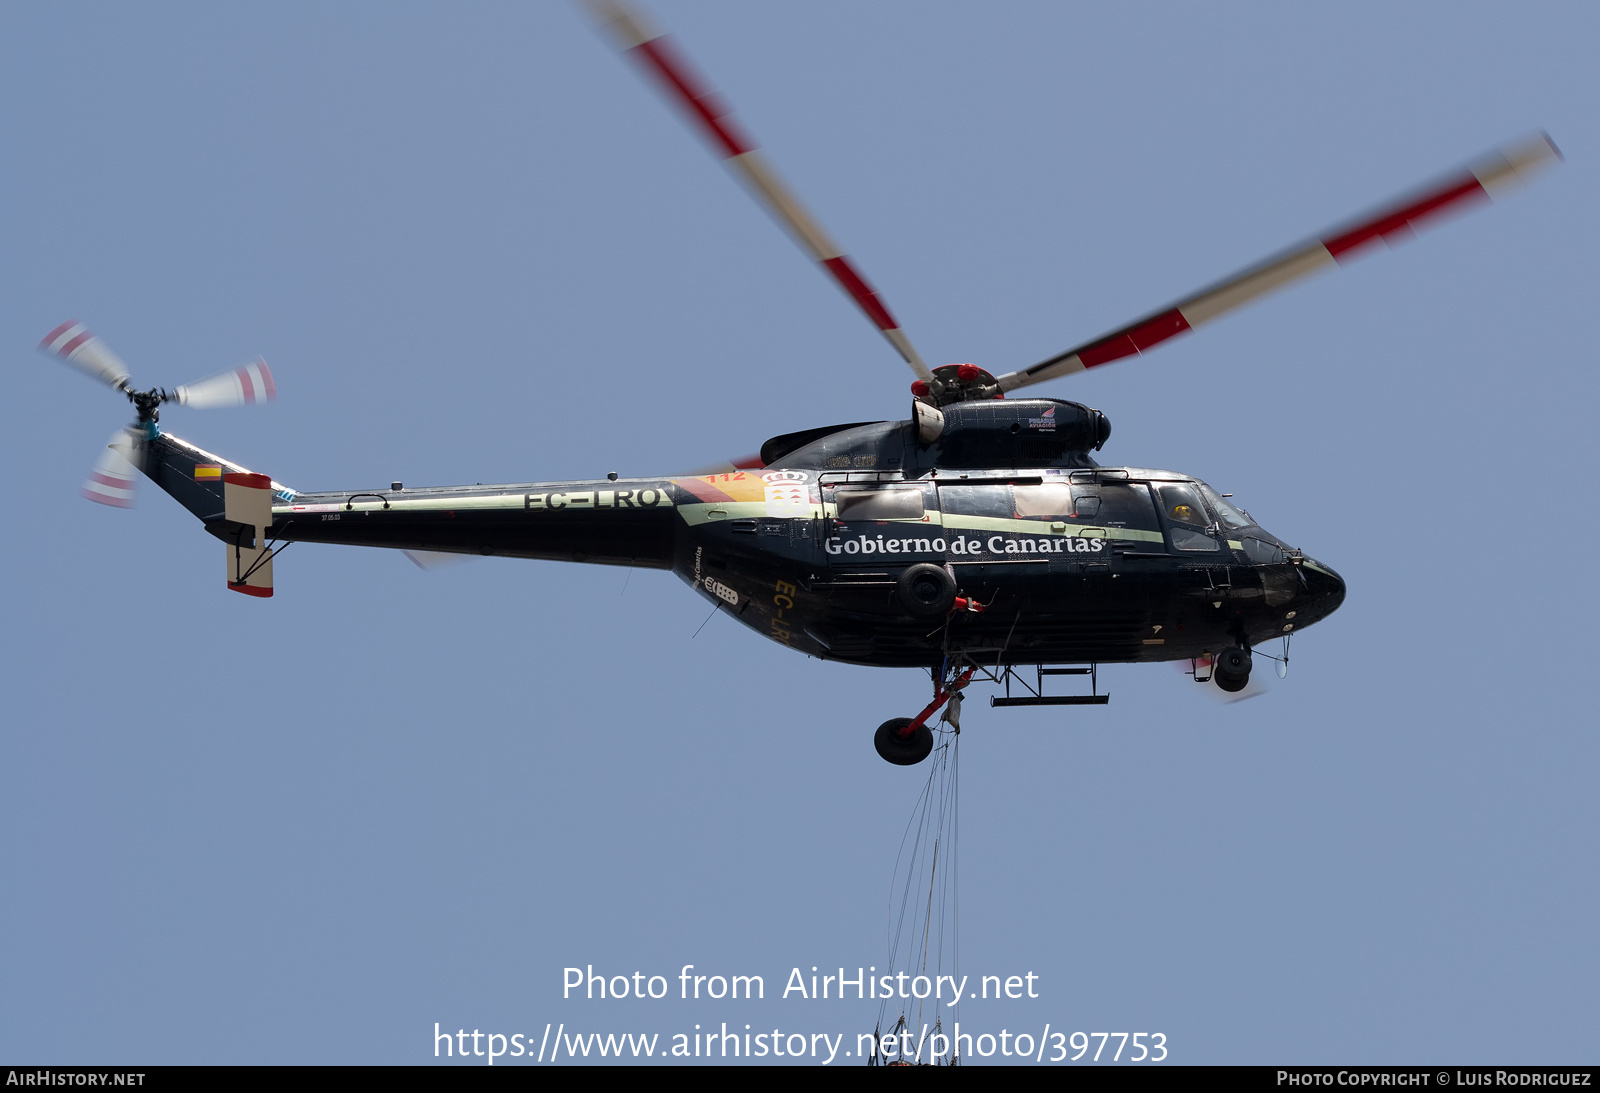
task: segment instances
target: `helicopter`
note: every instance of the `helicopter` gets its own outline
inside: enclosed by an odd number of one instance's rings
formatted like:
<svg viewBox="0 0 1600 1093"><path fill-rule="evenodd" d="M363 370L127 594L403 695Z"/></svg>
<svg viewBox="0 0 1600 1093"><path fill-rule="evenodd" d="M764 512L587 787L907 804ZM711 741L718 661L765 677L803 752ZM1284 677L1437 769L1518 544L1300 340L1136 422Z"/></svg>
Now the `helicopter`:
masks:
<svg viewBox="0 0 1600 1093"><path fill-rule="evenodd" d="M1265 530L1248 511L1191 474L1098 462L1112 429L1104 412L1073 401L1017 395L1023 388L1133 357L1277 290L1347 262L1440 216L1509 190L1561 156L1544 133L1513 143L1428 186L1268 258L1146 316L1033 365L998 374L972 363L928 366L875 288L787 187L765 154L674 45L618 0L587 0L600 25L682 113L741 182L882 334L913 372L909 417L832 425L771 437L755 456L690 474L562 482L300 491L191 444L161 427L162 407L199 408L262 403L276 394L272 373L263 360L176 389L134 387L128 366L82 323L69 320L44 337L41 348L127 397L137 421L113 435L83 490L89 500L129 505L140 473L172 496L224 544L227 588L257 598L273 595L275 556L295 541L374 546L427 555L489 555L671 570L717 609L779 644L824 660L929 671L934 694L918 715L887 720L873 733L876 752L891 764L915 765L931 753L936 713L959 732L962 693L976 681L1001 685L993 706L1100 705L1099 664L1187 661L1196 680L1235 695L1248 685L1259 646L1325 619L1342 604L1346 585L1335 570ZM1091 694L1046 694L1045 678L1086 676Z"/></svg>

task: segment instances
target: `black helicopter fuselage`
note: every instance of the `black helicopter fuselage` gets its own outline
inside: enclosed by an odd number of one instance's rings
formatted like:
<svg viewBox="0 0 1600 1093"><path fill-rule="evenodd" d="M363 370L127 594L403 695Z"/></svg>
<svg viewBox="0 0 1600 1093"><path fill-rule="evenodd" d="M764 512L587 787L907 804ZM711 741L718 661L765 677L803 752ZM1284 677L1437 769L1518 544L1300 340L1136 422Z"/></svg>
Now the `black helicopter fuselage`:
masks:
<svg viewBox="0 0 1600 1093"><path fill-rule="evenodd" d="M1333 612L1344 598L1344 583L1334 572L1287 546L1197 479L1172 472L1098 466L1091 457L1110 430L1101 414L1079 404L1052 399L1004 399L948 404L938 438L925 442L915 419L812 430L768 441L761 468L695 476L482 486L276 493L268 541L316 542L670 569L720 608L759 634L810 655L865 665L935 667L953 653L988 665L1182 660L1295 632ZM199 516L212 532L230 543L245 529L224 519L221 488L197 476L218 458L166 434L147 442L145 472ZM933 616L910 611L898 587L909 568L935 566L952 576L958 607Z"/></svg>

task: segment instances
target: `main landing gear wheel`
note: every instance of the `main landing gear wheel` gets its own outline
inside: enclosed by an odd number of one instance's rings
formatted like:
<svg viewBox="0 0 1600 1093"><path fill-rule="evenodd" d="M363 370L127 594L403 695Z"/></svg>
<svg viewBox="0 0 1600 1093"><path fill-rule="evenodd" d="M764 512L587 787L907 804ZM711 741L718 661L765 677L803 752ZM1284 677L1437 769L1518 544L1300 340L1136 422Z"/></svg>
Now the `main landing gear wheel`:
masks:
<svg viewBox="0 0 1600 1093"><path fill-rule="evenodd" d="M1234 647L1224 650L1215 657L1213 673L1217 686L1229 693L1241 691L1248 685L1252 664L1251 654L1243 648Z"/></svg>
<svg viewBox="0 0 1600 1093"><path fill-rule="evenodd" d="M907 736L899 735L900 730L911 724L914 719L901 717L884 722L877 730L874 737L874 745L881 758L895 765L910 766L921 762L931 753L934 743L933 733L926 724L920 725Z"/></svg>
<svg viewBox="0 0 1600 1093"><path fill-rule="evenodd" d="M929 618L946 616L954 605L957 594L955 580L945 568L923 562L908 568L901 574L896 584L895 595L902 606L913 615Z"/></svg>

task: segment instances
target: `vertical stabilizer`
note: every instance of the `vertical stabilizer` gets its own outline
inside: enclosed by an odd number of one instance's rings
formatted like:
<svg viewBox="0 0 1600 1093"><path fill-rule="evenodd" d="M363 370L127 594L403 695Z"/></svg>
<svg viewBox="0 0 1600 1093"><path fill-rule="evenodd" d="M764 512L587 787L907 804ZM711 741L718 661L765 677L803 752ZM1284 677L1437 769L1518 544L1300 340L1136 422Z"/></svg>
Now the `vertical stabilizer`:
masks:
<svg viewBox="0 0 1600 1093"><path fill-rule="evenodd" d="M227 556L227 586L232 590L252 596L269 597L273 594L272 553L266 544L266 529L272 522L272 482L268 475L246 472L232 472L224 474L225 519L239 525L239 529L225 545Z"/></svg>

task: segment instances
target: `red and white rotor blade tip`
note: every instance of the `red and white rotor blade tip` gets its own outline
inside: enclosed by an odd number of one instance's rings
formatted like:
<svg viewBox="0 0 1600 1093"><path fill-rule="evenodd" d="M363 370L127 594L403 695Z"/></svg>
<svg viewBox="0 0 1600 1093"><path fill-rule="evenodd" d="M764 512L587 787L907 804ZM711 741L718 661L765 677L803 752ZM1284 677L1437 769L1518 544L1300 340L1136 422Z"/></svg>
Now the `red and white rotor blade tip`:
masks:
<svg viewBox="0 0 1600 1093"><path fill-rule="evenodd" d="M123 427L109 438L106 447L83 485L81 492L84 497L97 503L123 508L133 507L136 494L135 490L138 474L133 462L135 457L137 440L132 430Z"/></svg>
<svg viewBox="0 0 1600 1093"><path fill-rule="evenodd" d="M706 139L714 152L854 302L923 381L933 379L929 370L881 298L822 227L783 182L759 146L735 119L733 113L669 38L652 27L632 7L619 0L583 0L620 49L634 59L649 74L662 92Z"/></svg>
<svg viewBox="0 0 1600 1093"><path fill-rule="evenodd" d="M125 363L82 323L76 320L69 320L50 332L39 344L39 348L87 375L114 388L121 389L125 387L131 375Z"/></svg>
<svg viewBox="0 0 1600 1093"><path fill-rule="evenodd" d="M1416 229L1444 214L1460 211L1485 198L1496 198L1562 158L1548 134L1540 133L1484 156L1456 174L1226 278L1154 314L1028 368L998 377L999 386L1007 391L1132 356L1252 302L1276 290L1352 260L1380 241L1392 245L1410 238Z"/></svg>
<svg viewBox="0 0 1600 1093"><path fill-rule="evenodd" d="M272 400L276 395L274 380L264 359L259 358L250 363L192 384L178 387L176 393L180 404L200 409L215 408L255 404Z"/></svg>

